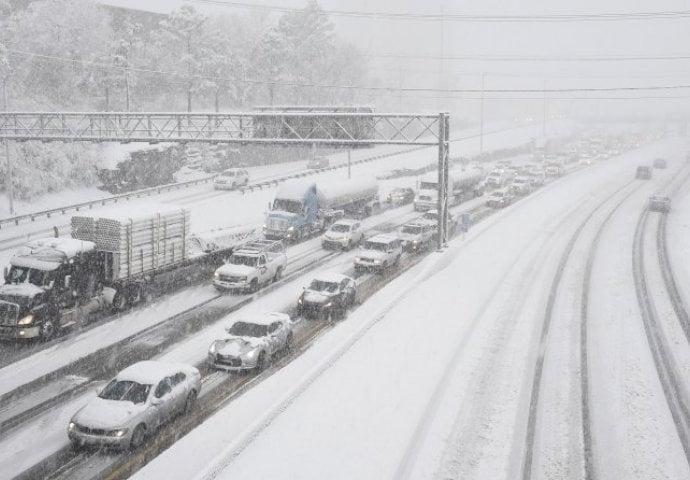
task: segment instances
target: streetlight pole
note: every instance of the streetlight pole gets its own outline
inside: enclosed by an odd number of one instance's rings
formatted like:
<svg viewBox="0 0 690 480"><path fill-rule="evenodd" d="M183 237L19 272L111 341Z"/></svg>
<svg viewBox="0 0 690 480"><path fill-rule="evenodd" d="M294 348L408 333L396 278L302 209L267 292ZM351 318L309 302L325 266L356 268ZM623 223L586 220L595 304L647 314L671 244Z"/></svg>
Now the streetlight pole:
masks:
<svg viewBox="0 0 690 480"><path fill-rule="evenodd" d="M479 151L480 157L483 153L484 128L484 96L485 82L486 72L482 73L481 89L480 112L480 146Z"/></svg>
<svg viewBox="0 0 690 480"><path fill-rule="evenodd" d="M15 213L13 199L13 183L12 164L11 160L9 144L9 140L4 140L5 148L5 153L7 161L7 186L9 202L10 214L12 217Z"/></svg>

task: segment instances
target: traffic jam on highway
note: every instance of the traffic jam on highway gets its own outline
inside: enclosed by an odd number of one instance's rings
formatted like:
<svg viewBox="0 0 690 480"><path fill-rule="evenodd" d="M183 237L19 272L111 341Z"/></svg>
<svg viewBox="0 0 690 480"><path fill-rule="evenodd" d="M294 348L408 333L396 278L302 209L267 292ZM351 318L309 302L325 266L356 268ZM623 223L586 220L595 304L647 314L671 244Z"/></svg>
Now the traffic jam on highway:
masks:
<svg viewBox="0 0 690 480"><path fill-rule="evenodd" d="M0 333L3 349L0 374L2 469L11 478L123 478L137 471L216 413L233 407L235 400L308 353L323 338L397 279L445 250L438 250L438 174L434 170L433 155L415 152L388 156L363 165L355 178L343 177L342 155L334 155L327 168L307 165L313 177L292 179L276 170L270 174L274 188L238 191L257 183L250 168L224 172L193 196L161 195L159 201L73 212L54 236L32 239L19 246L10 229L2 229L6 263L0 294ZM448 243L461 245L467 235L495 213L542 191L556 189L563 178L622 158L659 139L637 134L564 134L535 148L530 128L495 134L498 145L520 147L520 153L452 158L448 181ZM644 165L629 166L631 179L648 180L668 167L665 158L657 158ZM263 224L226 225L225 212L244 209L247 219L263 216ZM664 214L670 212L670 196L650 195L647 210ZM196 233L194 214L216 217L215 228ZM19 229L41 231L54 220L48 219ZM396 162L411 166L390 176ZM471 148L471 140L457 142L460 151ZM222 208L209 209L209 204L223 202ZM268 197L268 211L260 206ZM240 176L238 185L227 184Z"/></svg>

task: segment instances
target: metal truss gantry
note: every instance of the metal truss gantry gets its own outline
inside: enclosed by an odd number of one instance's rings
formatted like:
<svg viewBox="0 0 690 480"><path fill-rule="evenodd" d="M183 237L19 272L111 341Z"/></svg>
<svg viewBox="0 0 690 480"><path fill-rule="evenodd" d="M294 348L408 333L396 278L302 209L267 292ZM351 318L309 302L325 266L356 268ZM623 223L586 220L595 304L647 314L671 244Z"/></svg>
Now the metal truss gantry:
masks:
<svg viewBox="0 0 690 480"><path fill-rule="evenodd" d="M243 113L84 112L0 112L0 141L8 141L122 142L146 142L150 143L171 142L184 143L193 142L216 143L323 145L350 147L392 144L401 145L438 146L439 176L439 234L438 243L439 249L447 243L447 195L449 138L449 114L344 113L304 112L263 112Z"/></svg>
<svg viewBox="0 0 690 480"><path fill-rule="evenodd" d="M114 142L148 142L269 143L328 144L332 145L385 144L436 145L438 139L439 115L399 114L323 113L260 112L240 113L167 113L107 112L103 113L55 112L0 112L0 139L18 140Z"/></svg>

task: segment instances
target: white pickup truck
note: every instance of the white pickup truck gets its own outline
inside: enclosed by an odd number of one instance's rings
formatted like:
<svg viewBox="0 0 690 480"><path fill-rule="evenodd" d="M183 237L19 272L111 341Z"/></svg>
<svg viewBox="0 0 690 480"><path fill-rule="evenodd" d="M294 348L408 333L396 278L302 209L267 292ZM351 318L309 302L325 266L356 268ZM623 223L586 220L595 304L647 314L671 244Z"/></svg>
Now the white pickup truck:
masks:
<svg viewBox="0 0 690 480"><path fill-rule="evenodd" d="M254 292L260 289L265 284L279 280L286 268L287 258L282 241L259 240L250 242L237 247L233 252L227 263L216 270L213 277L213 285L217 290L224 291Z"/></svg>

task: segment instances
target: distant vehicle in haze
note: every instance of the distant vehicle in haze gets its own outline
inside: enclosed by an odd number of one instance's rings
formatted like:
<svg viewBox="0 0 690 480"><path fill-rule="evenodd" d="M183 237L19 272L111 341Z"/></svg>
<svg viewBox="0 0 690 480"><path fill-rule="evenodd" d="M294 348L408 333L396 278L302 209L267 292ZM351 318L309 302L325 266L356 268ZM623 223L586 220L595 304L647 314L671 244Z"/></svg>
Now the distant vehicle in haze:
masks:
<svg viewBox="0 0 690 480"><path fill-rule="evenodd" d="M413 189L409 187L395 187L387 196L387 202L393 205L404 205L410 203L414 201L415 193Z"/></svg>
<svg viewBox="0 0 690 480"><path fill-rule="evenodd" d="M638 179L643 179L647 180L652 178L652 171L650 167L645 165L646 166L638 166L636 170L635 178Z"/></svg>
<svg viewBox="0 0 690 480"><path fill-rule="evenodd" d="M513 196L506 190L496 190L489 195L486 201L486 206L493 208L502 208L506 207L511 204L513 200Z"/></svg>
<svg viewBox="0 0 690 480"><path fill-rule="evenodd" d="M309 169L319 169L329 167L330 163L328 157L321 156L317 156L308 160L306 166Z"/></svg>
<svg viewBox="0 0 690 480"><path fill-rule="evenodd" d="M654 168L663 169L667 168L667 163L666 159L662 158L658 158L654 160L653 165Z"/></svg>
<svg viewBox="0 0 690 480"><path fill-rule="evenodd" d="M213 179L214 189L234 189L248 184L249 180L249 174L246 169L238 168L231 168L223 171Z"/></svg>
<svg viewBox="0 0 690 480"><path fill-rule="evenodd" d="M656 212L666 213L670 211L670 198L666 196L651 196L649 199L649 210Z"/></svg>

